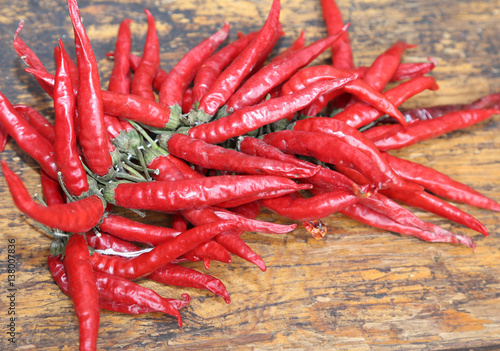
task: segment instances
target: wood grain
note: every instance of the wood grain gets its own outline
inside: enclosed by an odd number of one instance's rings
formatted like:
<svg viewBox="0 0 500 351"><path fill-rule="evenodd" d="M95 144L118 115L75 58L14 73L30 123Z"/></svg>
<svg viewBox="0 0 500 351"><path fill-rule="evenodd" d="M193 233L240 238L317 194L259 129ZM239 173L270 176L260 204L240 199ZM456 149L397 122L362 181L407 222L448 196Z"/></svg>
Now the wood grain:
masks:
<svg viewBox="0 0 500 351"><path fill-rule="evenodd" d="M163 296L178 297L184 292L190 293L194 301L182 312L184 327L180 330L173 319L159 314L132 316L103 312L100 325L99 349L105 350L295 350L500 350L500 214L462 205L457 205L480 219L490 231L490 238L484 238L465 228L421 211L414 211L422 218L459 233L474 236L478 246L475 254L465 247L446 244L431 244L364 226L336 214L325 220L330 232L322 241L316 241L301 227L289 235L277 236L248 233L244 237L269 267L265 273L237 258L229 265L213 263L210 272L224 281L233 301L228 305L220 298L197 290L166 287L147 281L140 284L157 289ZM498 0L451 1L338 0L345 18L352 23L350 31L356 64L366 65L398 39L420 45L405 55L405 62L420 61L432 56L440 63L433 73L441 90L424 93L407 103L407 107L470 102L485 94L500 91L500 13ZM70 300L60 292L48 273L46 262L50 240L14 208L3 177L0 181L0 261L2 265L0 280L0 350L74 350L77 344L77 324ZM272 1L130 0L123 1L81 0L81 12L101 69L102 84L105 88L112 64L104 55L112 49L119 22L126 17L133 19L133 51L141 54L146 27L144 8L148 8L156 16L162 47L162 66L168 70L188 50L227 21L232 25L230 39L235 39L237 31L250 32L261 26ZM1 90L12 102L29 104L51 118L53 114L50 100L23 70L25 66L12 49L11 40L20 19L27 21L22 36L51 71L55 70L51 50L61 36L68 50L72 49L72 32L64 0L0 1ZM407 148L395 154L436 168L500 201L500 119L498 115L473 127ZM305 28L308 42L326 35L319 1L283 0L281 18L286 35L278 44L276 52L286 47ZM16 346L7 342L8 309L6 264L8 239L15 239L17 265L16 280ZM11 141L2 156L23 179L31 193L40 192L38 166ZM259 218L282 223L290 223L264 210ZM154 224L168 220L159 214L146 219ZM330 54L323 54L316 63L328 62ZM204 270L197 263L189 266Z"/></svg>

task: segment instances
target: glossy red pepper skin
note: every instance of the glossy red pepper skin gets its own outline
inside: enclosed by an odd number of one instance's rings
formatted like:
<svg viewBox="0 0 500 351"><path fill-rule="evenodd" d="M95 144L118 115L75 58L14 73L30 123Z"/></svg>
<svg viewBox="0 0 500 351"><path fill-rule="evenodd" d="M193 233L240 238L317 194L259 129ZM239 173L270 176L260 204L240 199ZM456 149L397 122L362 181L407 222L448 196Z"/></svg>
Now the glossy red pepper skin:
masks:
<svg viewBox="0 0 500 351"><path fill-rule="evenodd" d="M97 63L84 27L81 22L80 13L76 0L67 0L69 11L75 34L75 48L77 56L77 62L79 74L79 81L77 101L79 130L78 137L81 148L84 155L87 166L96 174L100 176L106 176L112 169L113 163L109 150L109 146L104 119L103 108L99 75Z"/></svg>
<svg viewBox="0 0 500 351"><path fill-rule="evenodd" d="M341 31L329 37L314 42L306 47L288 55L265 66L248 78L248 79L229 99L226 104L226 107L234 111L244 107L254 105L264 98L273 88L286 81L296 72L301 68L307 65L316 58L333 43L346 31L344 27Z"/></svg>
<svg viewBox="0 0 500 351"><path fill-rule="evenodd" d="M199 104L199 109L209 115L214 115L217 111L223 105L239 86L243 80L252 70L257 64L263 52L267 50L272 42L279 24L280 4L280 0L274 0L267 19L265 23L255 38L232 62L218 77L210 89L208 93L204 95Z"/></svg>
<svg viewBox="0 0 500 351"><path fill-rule="evenodd" d="M287 218L300 221L309 221L324 218L345 208L359 201L359 198L349 192L340 191L329 192L316 195L309 198L304 198L300 196L287 195L275 198L262 200L263 206L280 215Z"/></svg>
<svg viewBox="0 0 500 351"><path fill-rule="evenodd" d="M119 28L113 56L114 62L108 85L108 90L127 94L130 93L131 85L131 80L129 56L131 49L131 34L130 27L131 19L124 19L120 24Z"/></svg>
<svg viewBox="0 0 500 351"><path fill-rule="evenodd" d="M44 196L45 203L49 206L57 204L64 204L65 200L63 196L63 193L58 181L55 180L50 177L40 168L40 176L43 196Z"/></svg>
<svg viewBox="0 0 500 351"><path fill-rule="evenodd" d="M132 259L124 259L120 257L114 257L95 253L90 257L95 270L131 280L146 276L152 273L157 269L170 262L200 244L212 238L217 234L236 229L237 225L229 221L221 221L204 225L198 226L185 232L168 242L159 245L149 252L144 253Z"/></svg>
<svg viewBox="0 0 500 351"><path fill-rule="evenodd" d="M87 179L87 174L82 164L78 153L76 136L74 124L75 117L75 97L69 71L68 64L65 59L64 51L64 47L61 40L59 41L60 47L59 54L57 58L57 67L54 91L54 100L55 122L54 128L56 137L54 143L56 165L60 171L64 185L70 194L78 197L89 190L89 185Z"/></svg>
<svg viewBox="0 0 500 351"><path fill-rule="evenodd" d="M17 104L13 106L16 111L24 118L25 118L34 129L51 143L53 144L55 139L55 135L54 126L43 116L36 110L30 106Z"/></svg>
<svg viewBox="0 0 500 351"><path fill-rule="evenodd" d="M238 256L243 258L249 262L255 265L259 268L264 272L267 268L264 262L261 257L250 248L245 242L245 241L238 236L232 233L225 233L216 235L215 240L226 248L230 252Z"/></svg>
<svg viewBox="0 0 500 351"><path fill-rule="evenodd" d="M454 234L455 235L441 235L423 230L419 228L403 225L394 221L388 217L365 206L360 203L357 203L339 212L359 222L375 227L405 235L414 236L422 240L430 242L444 242L462 244L475 249L476 246L472 239L466 236Z"/></svg>
<svg viewBox="0 0 500 351"><path fill-rule="evenodd" d="M263 139L266 143L273 145L285 152L307 156L311 156L322 162L338 165L343 165L356 169L369 179L370 183L379 189L387 187L392 181L388 175L382 170L367 156L357 149L333 136L315 132L293 131L283 131L266 134Z"/></svg>
<svg viewBox="0 0 500 351"><path fill-rule="evenodd" d="M126 253L136 251L140 251L142 248L128 241L120 239L112 235L100 232L101 233L97 234L90 232L86 232L86 238L89 246L97 250L104 250L111 249L117 252Z"/></svg>
<svg viewBox="0 0 500 351"><path fill-rule="evenodd" d="M417 77L404 82L395 87L384 92L384 94L393 105L397 107L411 97L427 89L435 90L438 88L434 78L430 77ZM349 106L334 116L334 118L338 119L355 128L358 129L372 122L383 115L383 112L381 112L377 109L364 103L359 102Z"/></svg>
<svg viewBox="0 0 500 351"><path fill-rule="evenodd" d="M230 28L228 23L225 23L223 28L210 36L188 52L171 70L161 85L159 93L159 99L160 103L167 107L179 109L182 103L182 95L196 75L199 68L205 60L209 58L216 49L227 37Z"/></svg>
<svg viewBox="0 0 500 351"><path fill-rule="evenodd" d="M494 109L489 109L485 110L464 110L451 112L435 119L421 121L410 126L406 130L398 128L393 130L391 135L387 136L383 139L375 141L375 144L379 150L384 151L401 148L412 145L420 141L431 139L452 131L465 128L473 125L487 119L496 114L500 114L500 110Z"/></svg>
<svg viewBox="0 0 500 351"><path fill-rule="evenodd" d="M155 100L155 95L153 91L153 82L160 65L160 46L154 18L150 12L146 9L143 10L146 13L148 26L142 57L138 67L135 71L131 84L131 93L150 100Z"/></svg>
<svg viewBox="0 0 500 351"><path fill-rule="evenodd" d="M416 77L422 76L427 73L433 70L436 65L436 61L429 57L429 62L413 63L400 63L398 67L392 77L390 81L395 82L413 78Z"/></svg>
<svg viewBox="0 0 500 351"><path fill-rule="evenodd" d="M69 292L74 304L75 312L78 318L79 324L79 350L97 350L97 341L100 315L99 314L99 308L98 293L95 279L94 279L92 266L89 257L89 252L88 247L83 235L77 234L73 234L69 239L65 251L64 264L68 278L69 288Z"/></svg>
<svg viewBox="0 0 500 351"><path fill-rule="evenodd" d="M33 200L19 177L9 168L4 160L2 160L2 170L12 195L14 202L20 211L36 221L52 228L75 233L86 232L99 223L105 210L101 199L94 195L82 199L74 202L63 204L58 204L48 207L38 204Z"/></svg>
<svg viewBox="0 0 500 351"><path fill-rule="evenodd" d="M478 192L472 188L464 184L454 180L442 173L429 167L393 156L387 153L382 153L383 157L388 161L390 165L400 176L409 181L419 184L432 193L436 195L450 200L464 203L469 205L496 211L500 211L500 204Z"/></svg>
<svg viewBox="0 0 500 351"><path fill-rule="evenodd" d="M270 191L280 190L292 192L302 188L287 177L265 176L220 176L204 178L180 180L176 182L123 183L110 186L105 189L105 196L110 202L122 207L169 212L207 207L221 202Z"/></svg>
<svg viewBox="0 0 500 351"><path fill-rule="evenodd" d="M344 32L340 40L332 44L332 56L333 66L340 69L351 69L355 68L351 46L350 38L347 32ZM341 12L336 3L335 0L321 0L323 16L328 34L331 35L338 32L344 25Z"/></svg>
<svg viewBox="0 0 500 351"><path fill-rule="evenodd" d="M242 37L226 46L204 61L198 71L194 79L193 90L193 100L195 103L199 103L203 96L207 94L209 90L220 74L251 42L257 34L257 32L255 32Z"/></svg>
<svg viewBox="0 0 500 351"><path fill-rule="evenodd" d="M418 186L411 182L407 182L396 173L382 156L373 142L360 132L341 121L332 118L324 117L315 117L297 121L293 126L293 130L322 133L334 136L356 148L369 157L377 166L381 171L388 175L392 182L389 187L403 189L409 191L422 190L422 187Z"/></svg>
<svg viewBox="0 0 500 351"><path fill-rule="evenodd" d="M158 70L155 77L153 81L153 88L157 91L159 91L162 83L167 78L168 74L168 72L161 68L158 68ZM140 63L141 59L142 58L133 54L129 54L129 61L130 69L135 72L137 69Z"/></svg>
<svg viewBox="0 0 500 351"><path fill-rule="evenodd" d="M0 123L5 128L8 133L16 142L21 149L26 152L38 162L40 166L51 178L56 179L58 170L55 160L53 145L32 127L28 121L21 116L3 94L0 93Z"/></svg>
<svg viewBox="0 0 500 351"><path fill-rule="evenodd" d="M243 153L216 145L209 144L201 140L195 139L182 134L174 134L165 142L160 141L161 145L165 146L170 153L186 161L203 167L209 169L213 169L239 173L242 174L253 174L255 175L264 174L294 178L310 177L316 173L319 167L315 169L307 168L301 168L295 165L280 161L268 159L256 156L250 156Z"/></svg>
<svg viewBox="0 0 500 351"><path fill-rule="evenodd" d="M251 106L238 110L226 117L204 124L192 128L188 131L188 135L194 138L203 140L208 143L216 144L221 143L232 137L243 135L262 126L282 119L300 110L320 96L327 93L341 88L348 83L356 78L354 75L353 77L336 80L325 80L317 82L296 93L268 100L256 106Z"/></svg>

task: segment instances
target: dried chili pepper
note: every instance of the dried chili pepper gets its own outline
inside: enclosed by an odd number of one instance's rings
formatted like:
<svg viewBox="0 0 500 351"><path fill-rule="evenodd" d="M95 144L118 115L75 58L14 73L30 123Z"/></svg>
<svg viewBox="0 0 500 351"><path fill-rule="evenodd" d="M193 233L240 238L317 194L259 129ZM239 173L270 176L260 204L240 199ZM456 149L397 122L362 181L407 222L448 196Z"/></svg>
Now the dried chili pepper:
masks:
<svg viewBox="0 0 500 351"><path fill-rule="evenodd" d="M55 161L53 145L44 137L32 127L28 121L21 116L3 94L0 93L0 124L5 128L8 133L16 142L21 149L26 152L38 162L40 166L51 178L56 179L58 170Z"/></svg>
<svg viewBox="0 0 500 351"><path fill-rule="evenodd" d="M145 44L144 45L143 54L139 65L135 71L131 84L131 90L132 94L138 95L150 100L155 100L155 96L153 90L153 82L160 65L160 46L154 18L148 9L143 9L147 17L148 26Z"/></svg>
<svg viewBox="0 0 500 351"><path fill-rule="evenodd" d="M97 341L99 325L99 306L98 293L95 279L94 279L92 266L89 257L89 252L88 247L83 235L77 234L73 234L69 239L65 251L64 264L68 278L69 288L69 292L74 304L75 312L78 318L79 324L79 330L80 350L97 350Z"/></svg>
<svg viewBox="0 0 500 351"><path fill-rule="evenodd" d="M342 88L346 84L355 79L355 75L353 77L335 80L325 80L317 82L296 93L291 94L268 100L256 106L251 106L238 110L226 117L204 124L191 128L187 134L194 138L204 140L205 142L215 144L220 143L230 138L245 134L267 124L277 121L300 110L320 96L334 90Z"/></svg>
<svg viewBox="0 0 500 351"><path fill-rule="evenodd" d="M22 181L8 166L6 162L2 160L2 169L14 201L19 210L36 221L52 228L75 233L86 232L99 223L102 217L104 210L104 205L102 200L98 197L93 195L74 202L63 204L57 204L47 207L39 204L33 201Z"/></svg>
<svg viewBox="0 0 500 351"><path fill-rule="evenodd" d="M77 101L78 111L78 119L79 127L78 140L85 158L87 166L96 174L100 176L106 176L112 170L113 162L109 151L103 112L103 107L98 69L96 60L84 27L81 22L80 13L76 0L67 0L69 11L75 34L75 48L77 55L77 62L79 74L79 81Z"/></svg>
<svg viewBox="0 0 500 351"><path fill-rule="evenodd" d="M131 34L130 27L131 19L124 19L120 24L116 41L113 56L114 62L108 84L108 90L123 93L130 93L131 85L130 65L129 58L131 47Z"/></svg>
<svg viewBox="0 0 500 351"><path fill-rule="evenodd" d="M63 53L65 50L61 39L59 42L60 47L59 54L57 58L57 68L54 91L55 131L55 139L54 144L56 165L60 171L64 185L70 194L78 197L89 190L89 186L86 172L81 162L77 148L77 143L74 125L75 105L75 98L74 94L68 66Z"/></svg>

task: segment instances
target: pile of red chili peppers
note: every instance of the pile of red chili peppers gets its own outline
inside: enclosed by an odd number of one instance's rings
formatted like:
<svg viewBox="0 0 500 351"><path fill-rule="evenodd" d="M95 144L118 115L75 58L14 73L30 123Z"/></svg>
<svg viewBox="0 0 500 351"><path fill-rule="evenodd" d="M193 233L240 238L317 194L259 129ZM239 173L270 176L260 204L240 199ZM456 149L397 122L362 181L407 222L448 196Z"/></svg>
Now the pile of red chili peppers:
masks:
<svg viewBox="0 0 500 351"><path fill-rule="evenodd" d="M175 317L182 326L179 310L190 302L188 294L179 299L165 298L133 281L143 277L169 285L205 289L230 302L229 295L220 279L180 265L186 261L203 261L207 269L212 259L229 264L234 254L266 270L265 262L242 239L242 232L287 233L297 227L255 220L262 207L302 224L316 238L321 239L327 232L320 219L338 212L368 225L431 242L447 242L476 247L472 239L419 219L402 204L432 212L488 236L487 229L478 220L442 199L452 200L500 212L500 204L433 169L393 156L388 152L474 124L500 113L500 94L493 94L467 105L449 105L402 111L397 107L411 97L427 89L438 89L434 78L424 75L432 70L436 62L401 63L403 54L412 46L400 41L378 56L369 68L354 65L348 32L334 0L321 0L328 36L305 47L303 32L291 46L273 58L268 57L283 33L279 22L280 0L274 0L261 30L240 36L220 49L230 33L228 23L188 52L168 73L160 68L160 45L153 15L146 10L148 28L142 57L131 55L130 19L122 21L112 56L114 65L107 89L103 88L94 54L82 22L76 0L66 0L74 30L77 63L73 62L60 40L54 51L57 70L51 74L21 37L22 22L14 35L14 48L45 92L53 98L55 115L53 124L30 106L12 104L0 93L0 140L2 151L9 136L39 163L44 198L32 198L18 176L2 160L2 169L16 206L54 238L48 258L49 271L63 292L72 298L79 323L81 350L96 350L100 309L135 314L160 311ZM140 212L150 210L172 214L172 228L141 223L116 212L116 206ZM309 65L328 48L332 52L332 64ZM386 91L389 82L398 83Z"/></svg>

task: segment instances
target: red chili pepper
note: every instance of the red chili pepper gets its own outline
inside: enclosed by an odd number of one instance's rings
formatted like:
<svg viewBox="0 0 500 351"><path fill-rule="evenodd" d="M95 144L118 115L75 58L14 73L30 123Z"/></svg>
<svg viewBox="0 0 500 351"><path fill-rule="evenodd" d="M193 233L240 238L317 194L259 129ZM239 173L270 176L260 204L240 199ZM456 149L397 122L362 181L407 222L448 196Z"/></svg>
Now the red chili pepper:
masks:
<svg viewBox="0 0 500 351"><path fill-rule="evenodd" d="M431 168L423 165L399 158L386 153L382 153L383 157L388 161L391 166L400 176L409 181L422 185L425 189L438 196L478 207L496 211L500 211L500 204L497 202L485 196L468 186L452 179L446 175Z"/></svg>
<svg viewBox="0 0 500 351"><path fill-rule="evenodd" d="M110 274L127 279L136 279L150 274L179 256L220 233L231 230L237 229L237 225L229 221L221 221L195 227L185 232L168 242L159 245L149 252L144 253L132 259L124 259L120 257L110 256L94 253L91 257L94 269L101 272Z"/></svg>
<svg viewBox="0 0 500 351"><path fill-rule="evenodd" d="M182 113L185 114L189 112L192 109L194 101L193 98L193 92L191 88L186 88L183 94L181 106L182 108Z"/></svg>
<svg viewBox="0 0 500 351"><path fill-rule="evenodd" d="M77 61L79 73L79 82L77 99L79 131L78 136L80 145L87 165L92 172L100 176L106 176L112 169L113 164L108 145L108 141L104 119L99 74L96 60L84 27L81 22L80 13L76 0L67 0L69 11L75 34L75 48L77 55Z"/></svg>
<svg viewBox="0 0 500 351"><path fill-rule="evenodd" d="M433 77L418 77L410 80L406 81L391 89L387 90L384 94L393 105L397 107L411 97L427 89L436 90L437 86ZM383 115L383 112L381 112L377 109L364 103L359 103L359 102L349 106L334 116L334 118L338 119L355 128L358 129L370 123Z"/></svg>
<svg viewBox="0 0 500 351"><path fill-rule="evenodd" d="M304 47L305 43L305 32L303 29L300 34L297 38L289 47L284 50L279 54L272 58L271 63L282 59L300 50Z"/></svg>
<svg viewBox="0 0 500 351"><path fill-rule="evenodd" d="M300 110L320 96L334 90L342 88L346 84L355 79L354 75L353 77L336 80L324 80L315 83L298 92L273 99L268 100L258 105L244 108L233 113L226 117L204 124L191 128L187 134L193 138L204 140L205 142L215 144L221 143L232 137L243 135L260 127L284 118Z"/></svg>
<svg viewBox="0 0 500 351"><path fill-rule="evenodd" d="M159 68L154 79L153 84L153 88L159 91L162 83L167 78L168 74L168 72L160 68ZM141 57L131 54L130 53L129 58L130 69L135 72L137 69L140 63L141 59Z"/></svg>
<svg viewBox="0 0 500 351"><path fill-rule="evenodd" d="M257 254L245 243L243 239L231 233L224 233L216 236L215 240L226 248L230 252L238 256L243 258L249 262L254 264L262 270L260 271L266 271L266 266L264 262L261 257Z"/></svg>
<svg viewBox="0 0 500 351"><path fill-rule="evenodd" d="M138 95L150 100L155 100L155 95L153 91L153 84L154 78L159 68L160 62L160 46L157 31L155 25L155 21L151 13L147 9L143 9L147 16L148 28L142 57L139 65L135 71L131 84L131 90L132 94Z"/></svg>
<svg viewBox="0 0 500 351"><path fill-rule="evenodd" d="M354 168L361 172L364 176L368 178L371 184L380 189L387 187L392 181L390 177L381 169L371 159L358 149L332 136L320 133L313 132L293 131L283 131L266 134L263 139L267 143L272 145L280 149L285 152L307 156L311 156L322 162L338 165L343 165Z"/></svg>
<svg viewBox="0 0 500 351"><path fill-rule="evenodd" d="M353 59L350 39L347 32L344 32L340 40L332 44L332 59L334 67L341 69L351 69L356 68ZM323 12L323 16L326 26L328 34L331 35L338 32L344 25L341 12L334 0L321 0L321 3Z"/></svg>
<svg viewBox="0 0 500 351"><path fill-rule="evenodd" d="M16 142L21 149L26 152L38 162L40 166L51 178L56 179L58 170L55 161L53 145L31 126L29 122L18 113L4 95L0 93L0 124L6 129L8 133Z"/></svg>
<svg viewBox="0 0 500 351"><path fill-rule="evenodd" d="M32 51L20 37L19 35L23 28L24 24L24 20L20 22L18 27L14 35L13 45L15 50L18 55L28 66L38 70L46 71L46 70L43 64L33 51ZM46 83L42 80L36 78L35 78L44 91L48 91L48 87L46 87Z"/></svg>
<svg viewBox="0 0 500 351"><path fill-rule="evenodd" d="M254 231L263 233L276 234L283 234L288 233L292 231L296 228L296 224L288 225L283 225L264 221L260 221L242 216L232 212L228 210L216 208L210 208L216 216L222 220L231 220L240 224L240 229L247 231ZM260 200L261 202L266 200ZM254 201L254 203L259 201ZM286 195L282 196L285 197Z"/></svg>
<svg viewBox="0 0 500 351"><path fill-rule="evenodd" d="M102 217L104 209L103 201L98 197L93 195L74 202L63 204L58 204L47 207L39 204L33 201L21 180L8 166L6 162L2 160L2 169L14 201L19 210L36 221L52 228L75 233L86 232L99 223Z"/></svg>
<svg viewBox="0 0 500 351"><path fill-rule="evenodd" d="M54 143L56 165L60 171L64 185L70 194L78 197L89 190L89 186L86 172L81 162L77 148L77 143L74 125L75 103L75 97L73 92L73 88L67 63L63 54L64 48L62 40L59 40L60 52L57 58L57 69L55 82L54 97L55 124L54 128L56 137Z"/></svg>
<svg viewBox="0 0 500 351"><path fill-rule="evenodd" d="M55 135L54 126L43 116L36 110L30 106L17 104L13 106L16 111L24 118L25 118L34 129L51 143L53 144L55 139Z"/></svg>
<svg viewBox="0 0 500 351"><path fill-rule="evenodd" d="M193 101L198 104L199 102L205 94L206 95L209 90L220 74L251 42L257 34L257 32L255 32L242 37L226 46L209 58L204 61L198 71L194 80L193 91Z"/></svg>
<svg viewBox="0 0 500 351"><path fill-rule="evenodd" d="M184 300L176 300L162 297L150 289L148 289L124 279L97 272L92 272L96 281L97 292L99 301L99 308L122 313L136 314L154 312L163 312L175 316L181 322L179 314L177 310L186 306L190 301L189 295L183 293ZM57 284L65 294L70 295L68 277L65 271L64 265L59 256L49 255L48 260L49 269L54 279Z"/></svg>
<svg viewBox="0 0 500 351"><path fill-rule="evenodd" d="M466 236L456 234L452 235L442 235L426 231L419 228L403 225L394 221L388 217L382 214L368 208L360 203L357 203L339 212L357 221L374 227L383 229L405 235L414 236L422 240L430 242L442 242L462 244L475 249L476 246L472 239Z"/></svg>
<svg viewBox="0 0 500 351"><path fill-rule="evenodd" d="M427 73L433 70L437 63L433 58L429 58L429 62L413 63L400 63L390 81L393 82L409 79L416 77L422 76Z"/></svg>
<svg viewBox="0 0 500 351"><path fill-rule="evenodd" d="M337 33L329 37L316 41L304 48L288 55L280 60L274 61L265 66L248 78L248 79L229 99L226 104L227 109L238 110L246 106L250 106L255 104L265 97L267 93L280 84L286 81L296 72L301 68L307 65L315 59L344 33L347 28L345 26Z"/></svg>
<svg viewBox="0 0 500 351"><path fill-rule="evenodd" d="M77 234L73 234L69 239L66 248L64 260L64 264L68 278L69 288L69 292L74 304L75 312L78 318L79 324L79 332L80 350L97 350L97 341L99 325L99 306L98 293L95 279L94 279L92 266L89 257L89 252L88 247L83 235Z"/></svg>
<svg viewBox="0 0 500 351"><path fill-rule="evenodd" d="M64 60L67 62L68 66L68 70L69 74L73 87L78 87L79 83L79 77L78 68L70 56L67 52L68 51L64 51L62 54L64 55ZM59 55L61 54L59 46L55 46L57 47L54 47L54 57L56 62Z"/></svg>
<svg viewBox="0 0 500 351"><path fill-rule="evenodd" d="M177 231L182 232L187 230L188 223L186 219L179 213L177 213L172 216L172 228Z"/></svg>
<svg viewBox="0 0 500 351"><path fill-rule="evenodd" d="M59 204L64 204L65 202L61 188L58 181L55 180L50 177L40 168L40 176L43 196L45 201L48 206Z"/></svg>
<svg viewBox="0 0 500 351"><path fill-rule="evenodd" d="M233 212L238 215L249 219L255 219L258 215L259 214L262 207L262 203L258 200L253 202L252 202L239 206L232 208L230 208L230 211Z"/></svg>
<svg viewBox="0 0 500 351"><path fill-rule="evenodd" d="M110 203L129 208L167 212L207 207L221 202L271 191L280 190L291 192L299 190L300 186L288 178L264 175L266 176L220 176L205 178L180 180L176 182L166 182L124 183L108 185L105 189L105 198L109 199Z"/></svg>
<svg viewBox="0 0 500 351"><path fill-rule="evenodd" d="M484 120L489 118L493 115L500 114L500 110L494 109L488 109L486 110L464 110L452 112L435 119L421 121L408 127L406 130L398 128L391 131L391 134L383 139L378 140L374 142L377 148L382 151L397 149L412 145L420 141L435 138L446 133L471 126Z"/></svg>
<svg viewBox="0 0 500 351"><path fill-rule="evenodd" d="M210 275L203 274L193 269L173 264L167 264L147 276L147 278L167 285L172 285L200 289L204 289L212 292L217 295L223 297L226 303L230 303L231 301L228 293L223 283L218 279Z"/></svg>
<svg viewBox="0 0 500 351"><path fill-rule="evenodd" d="M91 232L86 233L86 238L89 246L97 250L102 250L111 249L116 252L127 253L141 250L140 247L128 241L123 240L109 234L103 233L96 234Z"/></svg>
<svg viewBox="0 0 500 351"><path fill-rule="evenodd" d="M385 95L379 92L366 83L361 80L357 79L343 87L342 91L336 91L331 94L324 95L325 99L319 107L314 107L320 110L330 101L346 92L352 94L359 99L368 103L379 110L384 112L397 119L400 123L405 124L404 116L400 112ZM336 79L348 77L351 73L339 70L331 66L322 65L318 66L314 66L303 69L290 78L282 87L283 94L289 94L298 91L311 84L320 80L329 79ZM306 115L315 115L318 111L306 112Z"/></svg>
<svg viewBox="0 0 500 351"><path fill-rule="evenodd" d="M389 187L402 189L403 188L407 191L421 190L423 188L410 182L404 181L391 167L388 163L382 156L373 142L360 132L341 121L335 119L324 117L317 117L313 118L309 118L298 121L293 125L293 130L322 133L334 136L358 149L370 158L384 174L385 173L392 181Z"/></svg>
<svg viewBox="0 0 500 351"><path fill-rule="evenodd" d="M203 41L190 51L172 68L167 77L163 82L160 88L159 95L159 100L161 104L168 107L173 115L178 115L172 117L178 119L181 114L182 99L184 92L196 75L198 69L206 59L208 59L220 44L226 39L229 32L229 24L225 23L223 28L218 31Z"/></svg>
<svg viewBox="0 0 500 351"><path fill-rule="evenodd" d="M279 23L280 7L280 0L274 0L267 20L255 38L232 62L218 77L210 89L208 93L204 95L199 104L199 109L209 115L213 115L229 98L257 64L263 53L267 51L271 45L276 34Z"/></svg>
<svg viewBox="0 0 500 351"><path fill-rule="evenodd" d="M220 146L209 144L201 140L198 140L182 134L172 134L167 140L160 138L160 144L164 147L172 154L189 162L206 168L253 175L265 174L295 178L309 177L313 175L317 172L319 167L315 169L307 168L303 168L284 162L256 156L250 156L240 152L231 149L227 149Z"/></svg>
<svg viewBox="0 0 500 351"><path fill-rule="evenodd" d="M120 24L119 28L113 56L114 62L108 85L108 90L123 93L130 93L131 85L131 79L129 57L131 49L131 34L130 27L131 19L124 19Z"/></svg>
<svg viewBox="0 0 500 351"><path fill-rule="evenodd" d="M309 198L304 198L300 195L296 196L292 194L270 199L262 199L263 206L276 213L284 217L300 221L308 221L320 219L326 217L343 209L357 202L359 198L349 192L339 191L324 193L313 196Z"/></svg>

